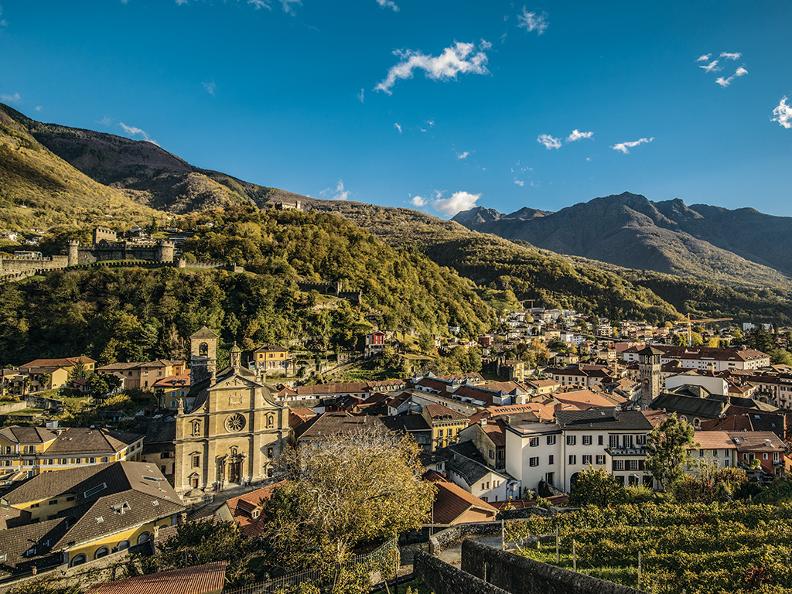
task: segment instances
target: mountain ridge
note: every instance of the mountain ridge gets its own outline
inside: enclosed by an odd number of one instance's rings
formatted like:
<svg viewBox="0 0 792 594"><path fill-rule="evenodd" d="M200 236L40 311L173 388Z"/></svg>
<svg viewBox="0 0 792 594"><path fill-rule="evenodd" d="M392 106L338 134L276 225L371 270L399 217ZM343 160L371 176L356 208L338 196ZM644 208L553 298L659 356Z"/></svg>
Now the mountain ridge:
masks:
<svg viewBox="0 0 792 594"><path fill-rule="evenodd" d="M792 265L767 228L778 233L792 233L792 218L768 216L753 209L732 210L710 205L687 205L680 199L653 202L641 194L625 193L601 197L569 206L544 216L526 220L491 211L487 220L477 220L468 213L461 213L453 218L471 229L494 234L512 240L521 241L560 253L584 257L639 270L643 269L705 279L735 280L742 285L784 287L789 285ZM783 239L780 243L792 250L792 240Z"/></svg>

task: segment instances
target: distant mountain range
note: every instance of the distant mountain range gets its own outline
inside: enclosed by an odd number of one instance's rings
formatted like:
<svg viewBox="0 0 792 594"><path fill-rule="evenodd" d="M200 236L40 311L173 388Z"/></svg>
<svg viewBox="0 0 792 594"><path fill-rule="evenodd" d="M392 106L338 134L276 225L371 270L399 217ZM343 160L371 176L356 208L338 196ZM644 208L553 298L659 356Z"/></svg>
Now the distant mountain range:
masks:
<svg viewBox="0 0 792 594"><path fill-rule="evenodd" d="M553 212L524 208L510 214L504 214L490 208L478 207L458 214L452 219L473 230L493 234L515 241L522 241L563 254L580 256L632 268L756 286L787 287L792 273L792 218L767 215L749 207L735 210L700 204L688 206L681 199L653 202L642 195L626 193L598 198Z"/></svg>

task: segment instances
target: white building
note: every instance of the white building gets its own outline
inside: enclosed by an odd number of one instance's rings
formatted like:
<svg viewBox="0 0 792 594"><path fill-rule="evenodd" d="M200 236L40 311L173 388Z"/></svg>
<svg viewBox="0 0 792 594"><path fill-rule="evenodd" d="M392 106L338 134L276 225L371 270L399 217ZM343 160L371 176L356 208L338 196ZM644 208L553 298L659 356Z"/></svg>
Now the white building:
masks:
<svg viewBox="0 0 792 594"><path fill-rule="evenodd" d="M652 477L645 469L645 447L647 438L652 426L640 411L621 411L616 408L600 408L584 411L558 411L556 415L557 423L516 423L506 425L506 472L521 482L523 493L537 489L541 480L569 493L578 473L588 467L607 469L621 483L627 485L652 485Z"/></svg>
<svg viewBox="0 0 792 594"><path fill-rule="evenodd" d="M770 366L770 355L754 349L748 349L701 347L690 347L654 344L651 347L662 350L661 365L675 361L683 368L717 372L737 369L744 370L752 370ZM632 347L622 352L623 359L629 363L638 361L640 348Z"/></svg>

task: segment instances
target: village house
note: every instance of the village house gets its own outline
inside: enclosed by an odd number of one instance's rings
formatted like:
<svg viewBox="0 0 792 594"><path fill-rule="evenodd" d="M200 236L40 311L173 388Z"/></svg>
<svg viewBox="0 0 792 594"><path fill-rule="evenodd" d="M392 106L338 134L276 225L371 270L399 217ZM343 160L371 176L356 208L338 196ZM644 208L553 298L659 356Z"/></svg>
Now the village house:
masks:
<svg viewBox="0 0 792 594"><path fill-rule="evenodd" d="M134 461L141 458L144 436L101 428L97 429L76 427L54 430L41 427L30 427L10 426L0 429L0 484L7 484L32 477L44 472L61 471L73 468L118 461Z"/></svg>
<svg viewBox="0 0 792 594"><path fill-rule="evenodd" d="M153 388L158 400L159 407L163 409L174 410L178 409L179 401L183 402L185 407L190 407L195 403L190 395L191 384L189 368L178 375L169 375L158 380L154 383Z"/></svg>
<svg viewBox="0 0 792 594"><path fill-rule="evenodd" d="M429 478L434 484L437 489L431 515L431 525L437 527L446 527L463 524L494 521L498 513L498 509L436 473L429 473Z"/></svg>
<svg viewBox="0 0 792 594"><path fill-rule="evenodd" d="M226 581L225 577L228 561L218 561L211 563L157 572L99 584L89 589L88 594L138 594L145 593L168 594L221 594L225 587Z"/></svg>
<svg viewBox="0 0 792 594"><path fill-rule="evenodd" d="M487 502L501 502L517 497L519 489L518 483L502 472L495 470L484 463L479 452L472 442L462 442L449 447L449 457L445 465L446 474L450 480L475 496Z"/></svg>
<svg viewBox="0 0 792 594"><path fill-rule="evenodd" d="M59 472L39 474L0 497L0 507L20 513L23 523L0 532L0 558L13 555L18 561L14 568L24 571L34 565L40 570L59 565L73 567L137 546L147 545L156 538L159 530L177 524L184 509L178 496L155 465L126 461L73 468ZM30 538L32 522L36 525L35 538ZM23 546L20 554L20 540Z"/></svg>
<svg viewBox="0 0 792 594"><path fill-rule="evenodd" d="M288 375L293 362L288 349L282 346L269 344L261 346L252 352L252 365L255 370L268 376Z"/></svg>
<svg viewBox="0 0 792 594"><path fill-rule="evenodd" d="M122 388L126 390L154 391L156 383L166 377L182 375L185 371L185 362L180 360L161 360L145 362L119 362L106 365L97 368L97 372L114 375L122 380Z"/></svg>
<svg viewBox="0 0 792 594"><path fill-rule="evenodd" d="M467 427L468 423L468 417L458 412L440 404L428 404L424 406L421 414L432 430L432 451L441 448L446 447L456 442L460 431Z"/></svg>
<svg viewBox="0 0 792 594"><path fill-rule="evenodd" d="M562 368L552 367L544 370L544 374L548 376L561 386L561 389L570 388L592 388L612 381L613 377L607 366L601 365L581 364L579 365L572 365Z"/></svg>
<svg viewBox="0 0 792 594"><path fill-rule="evenodd" d="M279 481L226 500L213 514L216 518L224 522L233 522L237 524L241 532L246 536L253 538L261 535L264 530L261 513L265 504L272 496L274 490L283 485L283 481Z"/></svg>
<svg viewBox="0 0 792 594"><path fill-rule="evenodd" d="M506 472L522 483L523 493L529 490L538 490L540 481L569 492L579 472L588 467L601 467L611 473L618 482L625 485L651 484L651 476L645 469L645 443L652 426L640 411L599 408L581 411L556 411L556 423L518 422L506 424Z"/></svg>
<svg viewBox="0 0 792 594"><path fill-rule="evenodd" d="M381 355L384 351L386 342L386 336L385 332L378 330L365 335L364 340L364 358L371 358Z"/></svg>
<svg viewBox="0 0 792 594"><path fill-rule="evenodd" d="M75 357L44 359L36 359L18 367L17 373L25 378L22 383L23 390L21 394L15 394L20 396L31 393L49 390L56 390L66 385L73 370L78 367L82 367L87 373L94 370L96 361L86 356Z"/></svg>

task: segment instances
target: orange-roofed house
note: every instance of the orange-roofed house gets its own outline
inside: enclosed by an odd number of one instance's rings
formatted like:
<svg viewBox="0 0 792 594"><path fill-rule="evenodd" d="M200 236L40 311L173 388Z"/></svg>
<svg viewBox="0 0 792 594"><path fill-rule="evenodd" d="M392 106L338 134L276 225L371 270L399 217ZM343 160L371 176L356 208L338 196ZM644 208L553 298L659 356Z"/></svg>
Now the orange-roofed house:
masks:
<svg viewBox="0 0 792 594"><path fill-rule="evenodd" d="M220 520L230 522L236 522L242 533L249 537L255 537L261 535L263 528L260 516L265 504L269 500L276 489L284 484L284 481L280 481L227 500L215 513Z"/></svg>
<svg viewBox="0 0 792 594"><path fill-rule="evenodd" d="M497 508L477 497L455 484L445 480L434 480L437 491L433 505L431 522L435 526L452 526L457 524L495 521L498 512Z"/></svg>
<svg viewBox="0 0 792 594"><path fill-rule="evenodd" d="M562 405L564 410L588 410L592 408L611 408L615 403L602 394L595 393L590 390L575 390L575 391L555 393L552 398Z"/></svg>
<svg viewBox="0 0 792 594"><path fill-rule="evenodd" d="M74 368L80 365L87 371L94 371L96 361L86 356L45 359L36 359L20 366L18 370L21 374L28 376L27 387L27 392L34 392L58 389L67 383L70 374Z"/></svg>
<svg viewBox="0 0 792 594"><path fill-rule="evenodd" d="M88 590L89 594L219 594L224 590L227 561L219 561L203 565L188 567L138 576L116 581L100 584Z"/></svg>
<svg viewBox="0 0 792 594"><path fill-rule="evenodd" d="M737 458L737 447L727 431L696 431L694 438L694 447L689 448L690 461L689 468L694 471L696 466L700 462L713 463L719 467L731 467L736 466Z"/></svg>

